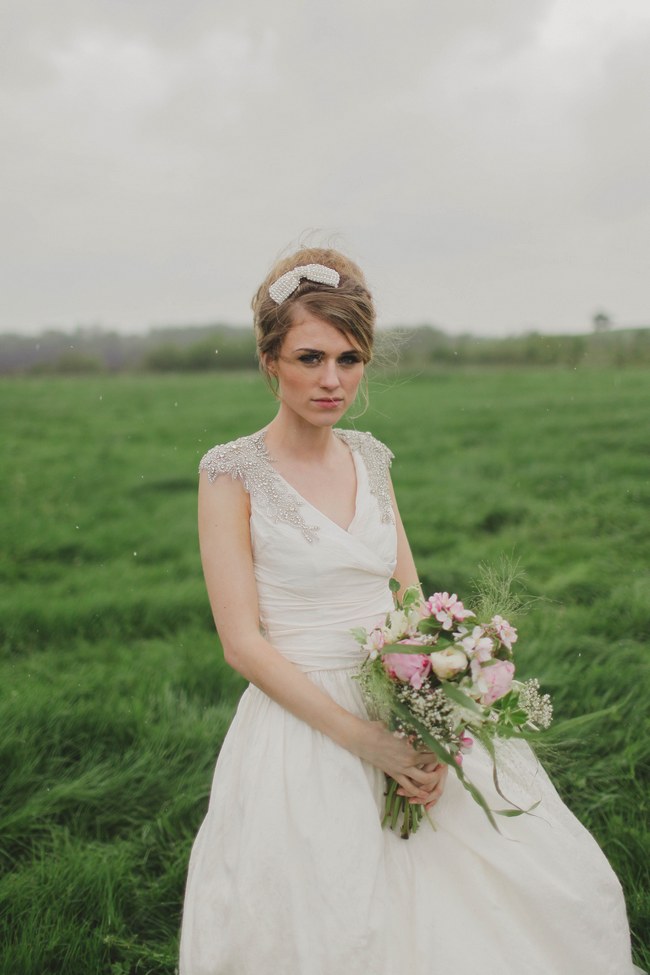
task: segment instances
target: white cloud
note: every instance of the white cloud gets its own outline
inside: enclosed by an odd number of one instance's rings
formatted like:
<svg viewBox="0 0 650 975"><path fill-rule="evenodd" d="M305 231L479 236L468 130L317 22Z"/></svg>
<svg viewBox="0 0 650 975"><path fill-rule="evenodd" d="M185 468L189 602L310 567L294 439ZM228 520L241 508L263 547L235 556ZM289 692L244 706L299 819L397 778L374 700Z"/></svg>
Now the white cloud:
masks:
<svg viewBox="0 0 650 975"><path fill-rule="evenodd" d="M190 8L174 0L35 2L12 10L13 35L0 52L6 169L0 191L5 238L0 257L7 274L2 329L91 320L142 328L154 321L246 319L249 295L281 247L310 227L336 232L367 268L386 320L432 320L455 329L502 330L580 326L601 303L623 320L642 323L650 317L646 291L637 269L647 263L650 234L646 67L650 34L650 10L644 0L556 0L451 2L331 0L329 4L195 2Z"/></svg>

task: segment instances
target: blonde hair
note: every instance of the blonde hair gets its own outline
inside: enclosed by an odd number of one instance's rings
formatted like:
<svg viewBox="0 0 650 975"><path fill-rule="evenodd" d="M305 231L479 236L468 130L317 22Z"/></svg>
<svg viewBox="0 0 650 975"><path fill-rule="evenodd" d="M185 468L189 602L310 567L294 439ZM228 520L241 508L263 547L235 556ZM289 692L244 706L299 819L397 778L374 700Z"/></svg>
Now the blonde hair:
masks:
<svg viewBox="0 0 650 975"><path fill-rule="evenodd" d="M307 311L331 325L354 342L364 363L371 362L376 314L372 298L361 269L351 260L336 250L327 248L304 248L277 262L261 284L252 301L257 352L261 369L270 380L268 363L278 358L284 338L294 323L294 313L298 308ZM297 289L279 305L269 296L269 288L280 276L296 267L308 264L322 264L337 271L341 277L337 288L302 278Z"/></svg>

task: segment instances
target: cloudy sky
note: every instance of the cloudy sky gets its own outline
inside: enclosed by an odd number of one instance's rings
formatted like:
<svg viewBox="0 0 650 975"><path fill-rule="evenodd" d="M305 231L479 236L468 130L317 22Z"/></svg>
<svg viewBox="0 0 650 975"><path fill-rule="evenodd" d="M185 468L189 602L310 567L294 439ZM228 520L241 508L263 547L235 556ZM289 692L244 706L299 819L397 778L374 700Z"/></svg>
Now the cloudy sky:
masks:
<svg viewBox="0 0 650 975"><path fill-rule="evenodd" d="M97 324L129 332L169 323L248 322L250 297L275 257L306 236L347 249L366 269L384 324L428 321L453 332L588 331L592 314L603 309L620 325L650 325L650 4L644 0L226 0L0 0L0 141L0 331L35 332L42 328Z"/></svg>

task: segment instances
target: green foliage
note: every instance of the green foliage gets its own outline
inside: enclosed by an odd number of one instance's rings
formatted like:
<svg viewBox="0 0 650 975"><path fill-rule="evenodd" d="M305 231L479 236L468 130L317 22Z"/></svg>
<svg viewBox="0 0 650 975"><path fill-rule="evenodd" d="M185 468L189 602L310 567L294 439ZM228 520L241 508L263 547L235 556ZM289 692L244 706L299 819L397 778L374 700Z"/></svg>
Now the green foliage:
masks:
<svg viewBox="0 0 650 975"><path fill-rule="evenodd" d="M63 353L53 360L40 363L34 366L33 370L35 374L83 375L101 373L105 368L100 358L83 352L69 351Z"/></svg>
<svg viewBox="0 0 650 975"><path fill-rule="evenodd" d="M224 374L5 379L0 387L6 456L0 472L2 495L0 713L3 778L0 799L0 975L55 975L65 972L172 975L188 852L206 807L214 761L244 683L223 663L202 584L195 529L196 466L205 449L265 425L276 408L260 377ZM650 457L647 434L650 386L641 370L586 370L456 370L403 382L377 381L371 391L371 410L356 425L371 430L395 449L394 481L426 593L447 589L469 599L479 564L496 565L504 552L526 572L525 592L536 597L519 622L518 666L522 677L535 674L553 697L558 728L572 720L544 757L563 796L604 848L624 885L639 965L650 966L649 718L650 562ZM585 713L601 711L592 721L573 721Z"/></svg>
<svg viewBox="0 0 650 975"><path fill-rule="evenodd" d="M502 554L494 564L486 562L479 564L477 574L473 584L475 597L466 601L466 606L474 611L479 622L489 621L496 613L513 623L518 621L525 609L527 603L521 592L525 576L520 566L520 561L516 561Z"/></svg>
<svg viewBox="0 0 650 975"><path fill-rule="evenodd" d="M502 338L488 338L471 335L454 336L427 326L417 328L396 330L383 340L393 351L393 355L385 357L385 362L399 363L401 371L421 373L433 369L453 369L471 366L490 367L545 367L566 368L616 366L650 366L650 328L624 329L587 335L551 335L534 332ZM394 353L396 347L399 351L399 360Z"/></svg>
<svg viewBox="0 0 650 975"><path fill-rule="evenodd" d="M153 347L145 356L143 363L144 369L156 372L198 372L218 370L222 371L248 369L256 369L255 347L252 334L248 331L242 330L230 330L226 333L218 331L186 347L169 341Z"/></svg>
<svg viewBox="0 0 650 975"><path fill-rule="evenodd" d="M257 369L253 328L219 324L203 326L190 325L152 329L146 335L122 335L94 327L80 327L69 333L49 331L36 336L0 335L0 374L27 372L34 374L90 374L100 371L192 372L250 370ZM467 334L456 336L424 324L419 327L383 329L377 333L374 372L394 375L395 371L418 374L476 366L483 368L521 367L565 369L613 367L650 367L650 328L600 330L593 334L577 335L548 335L535 332L500 338L488 338Z"/></svg>

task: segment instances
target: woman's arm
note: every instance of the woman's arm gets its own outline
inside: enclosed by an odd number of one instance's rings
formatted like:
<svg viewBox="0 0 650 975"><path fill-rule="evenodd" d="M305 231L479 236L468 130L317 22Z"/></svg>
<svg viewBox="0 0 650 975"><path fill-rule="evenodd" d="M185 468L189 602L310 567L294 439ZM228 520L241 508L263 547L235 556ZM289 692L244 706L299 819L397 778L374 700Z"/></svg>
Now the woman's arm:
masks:
<svg viewBox="0 0 650 975"><path fill-rule="evenodd" d="M417 766L432 760L431 754L418 752L404 740L394 737L381 723L365 721L340 706L270 644L259 632L259 608L254 574L249 521L249 499L241 483L227 476L219 476L212 484L204 470L199 478L199 537L204 575L214 618L227 662L247 679L292 714L328 736L338 744L386 772L398 781L405 794L417 801L430 802L440 775Z"/></svg>
<svg viewBox="0 0 650 975"><path fill-rule="evenodd" d="M396 525L397 537L397 562L393 577L400 583L399 598L403 596L405 590L412 586L422 589L408 539L405 531L399 510L392 482L389 482L391 496Z"/></svg>

